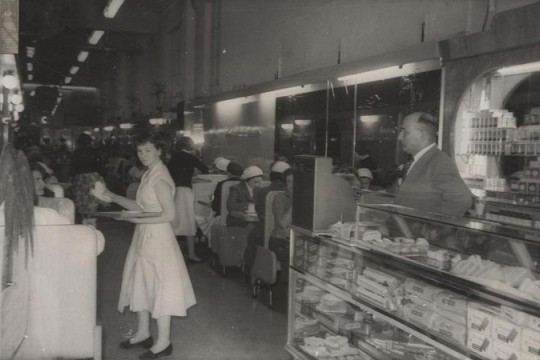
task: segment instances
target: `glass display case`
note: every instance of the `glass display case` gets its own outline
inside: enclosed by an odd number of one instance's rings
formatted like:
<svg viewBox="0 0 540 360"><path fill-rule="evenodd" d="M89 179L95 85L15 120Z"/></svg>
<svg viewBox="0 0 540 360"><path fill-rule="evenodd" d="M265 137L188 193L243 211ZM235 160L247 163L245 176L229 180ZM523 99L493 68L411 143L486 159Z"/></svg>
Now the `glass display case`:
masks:
<svg viewBox="0 0 540 360"><path fill-rule="evenodd" d="M540 232L528 228L508 226L466 218L447 217L392 205L361 205L357 207L356 221L332 225L326 232L314 233L298 227L292 229L289 289L289 321L287 350L297 359L470 359L523 360L540 359L540 285L537 259L540 248Z"/></svg>

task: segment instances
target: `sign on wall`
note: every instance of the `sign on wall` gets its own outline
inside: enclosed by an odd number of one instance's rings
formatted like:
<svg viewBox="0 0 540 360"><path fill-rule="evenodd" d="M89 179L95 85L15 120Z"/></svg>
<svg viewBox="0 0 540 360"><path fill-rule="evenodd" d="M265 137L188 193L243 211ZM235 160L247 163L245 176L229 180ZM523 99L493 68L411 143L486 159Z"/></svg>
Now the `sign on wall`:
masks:
<svg viewBox="0 0 540 360"><path fill-rule="evenodd" d="M19 0L0 0L0 54L18 54L19 36Z"/></svg>

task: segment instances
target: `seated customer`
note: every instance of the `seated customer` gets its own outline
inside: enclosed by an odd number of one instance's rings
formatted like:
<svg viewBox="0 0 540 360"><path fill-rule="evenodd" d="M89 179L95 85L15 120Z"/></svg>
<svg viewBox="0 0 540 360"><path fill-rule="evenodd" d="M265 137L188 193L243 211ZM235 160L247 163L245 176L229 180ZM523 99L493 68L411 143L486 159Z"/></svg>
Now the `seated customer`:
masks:
<svg viewBox="0 0 540 360"><path fill-rule="evenodd" d="M227 166L226 170L228 178L217 183L213 195L212 204L212 208L216 217L220 216L221 212L221 198L223 183L231 181L237 181L241 180L241 177L244 169L243 169L242 165L234 161L230 161Z"/></svg>
<svg viewBox="0 0 540 360"><path fill-rule="evenodd" d="M358 180L358 185L359 189L364 190L375 191L379 191L383 189L379 187L372 185L373 177L372 172L367 168L361 168L356 171L356 175Z"/></svg>
<svg viewBox="0 0 540 360"><path fill-rule="evenodd" d="M255 208L259 221L255 225L248 235L247 244L244 254L244 261L248 269L252 266L256 253L256 249L258 245L263 245L266 204L266 197L270 191L284 191L286 188L285 179L283 175L286 170L290 169L290 165L282 161L277 161L272 166L270 170L270 176L271 184L267 187L260 189L257 193L255 201Z"/></svg>
<svg viewBox="0 0 540 360"><path fill-rule="evenodd" d="M231 187L227 203L227 208L229 212L226 221L226 226L238 226L245 227L249 225L249 223L241 219L235 217L230 214L234 211L241 212L247 212L250 208L254 208L254 203L256 196L256 192L262 185L263 173L261 169L256 166L250 166L244 170L241 177L242 182Z"/></svg>
<svg viewBox="0 0 540 360"><path fill-rule="evenodd" d="M217 157L214 161L213 163L211 172L214 174L227 174L227 168L231 161L225 158L221 157Z"/></svg>
<svg viewBox="0 0 540 360"><path fill-rule="evenodd" d="M274 201L272 205L272 209L274 217L274 228L269 240L269 249L275 252L277 259L281 264L282 273L281 277L285 282L288 277L289 246L290 238L290 227L292 219L292 202L293 180L293 173L292 169L288 169L284 172L283 176L286 182L286 189L284 193L280 193L275 196Z"/></svg>

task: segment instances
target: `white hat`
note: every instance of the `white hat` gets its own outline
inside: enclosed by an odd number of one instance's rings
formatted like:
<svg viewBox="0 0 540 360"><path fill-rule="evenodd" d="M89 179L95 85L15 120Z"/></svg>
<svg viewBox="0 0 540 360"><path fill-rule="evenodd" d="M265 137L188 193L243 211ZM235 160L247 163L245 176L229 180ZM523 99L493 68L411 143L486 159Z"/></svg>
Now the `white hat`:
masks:
<svg viewBox="0 0 540 360"><path fill-rule="evenodd" d="M244 170L241 177L242 180L246 180L250 179L254 177L260 176L262 177L263 176L263 172L259 167L255 166L250 166L245 169Z"/></svg>
<svg viewBox="0 0 540 360"><path fill-rule="evenodd" d="M368 168L361 168L357 170L357 175L359 178L364 177L368 178L371 180L373 180L373 176L371 172Z"/></svg>
<svg viewBox="0 0 540 360"><path fill-rule="evenodd" d="M215 159L213 163L214 167L222 171L227 171L227 168L230 162L231 161L222 157L219 157Z"/></svg>
<svg viewBox="0 0 540 360"><path fill-rule="evenodd" d="M287 163L283 161L278 161L274 163L271 168L271 172L283 173L288 169L290 168L290 165Z"/></svg>

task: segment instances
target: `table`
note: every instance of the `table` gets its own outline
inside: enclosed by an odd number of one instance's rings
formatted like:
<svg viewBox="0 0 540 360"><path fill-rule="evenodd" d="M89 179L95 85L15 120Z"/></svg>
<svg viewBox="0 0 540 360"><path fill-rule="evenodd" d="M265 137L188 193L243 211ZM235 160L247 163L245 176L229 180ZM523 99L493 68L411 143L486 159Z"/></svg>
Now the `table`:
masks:
<svg viewBox="0 0 540 360"><path fill-rule="evenodd" d="M249 214L245 212L239 211L233 211L229 214L231 214L231 216L235 217L247 222L258 222L260 221L257 215L255 214Z"/></svg>

